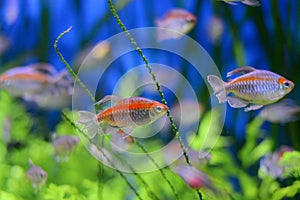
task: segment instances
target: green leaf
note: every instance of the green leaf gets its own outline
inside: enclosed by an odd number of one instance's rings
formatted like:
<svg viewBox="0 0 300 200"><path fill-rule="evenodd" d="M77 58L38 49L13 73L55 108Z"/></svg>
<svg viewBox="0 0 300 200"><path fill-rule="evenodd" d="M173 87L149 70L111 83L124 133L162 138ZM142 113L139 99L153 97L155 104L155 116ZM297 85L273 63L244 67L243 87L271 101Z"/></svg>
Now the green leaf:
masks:
<svg viewBox="0 0 300 200"><path fill-rule="evenodd" d="M222 128L221 121L221 117L222 117L220 109L213 109L204 114L199 127L196 137L194 137L194 134L189 134L193 136L189 138L188 137L189 143L190 143L192 148L197 149L209 149L215 146L216 145L222 130L219 128Z"/></svg>
<svg viewBox="0 0 300 200"><path fill-rule="evenodd" d="M279 200L284 198L285 197L293 197L300 192L300 181L294 181L292 185L282 188L279 189L273 193L272 199L275 200Z"/></svg>
<svg viewBox="0 0 300 200"><path fill-rule="evenodd" d="M292 176L296 178L299 178L300 176L300 152L298 151L294 151L292 152L285 152L281 158L280 157L279 165L284 167L284 170L283 177L287 177Z"/></svg>
<svg viewBox="0 0 300 200"><path fill-rule="evenodd" d="M24 198L20 198L22 197L16 195L16 194L8 192L1 190L0 191L0 200L21 200Z"/></svg>
<svg viewBox="0 0 300 200"><path fill-rule="evenodd" d="M41 193L41 199L48 200L58 200L56 199L65 200L85 200L86 198L78 192L77 188L73 186L69 185L56 185L52 183L51 183L43 193L42 195Z"/></svg>
<svg viewBox="0 0 300 200"><path fill-rule="evenodd" d="M241 149L239 153L239 157L244 167L248 167L253 164L261 157L271 150L273 144L272 140L268 139L264 140L259 146L257 140L260 138L263 133L263 132L260 128L263 122L264 121L257 117L251 122L247 125L246 132L246 142L242 149ZM250 159L249 155L250 156L252 157Z"/></svg>

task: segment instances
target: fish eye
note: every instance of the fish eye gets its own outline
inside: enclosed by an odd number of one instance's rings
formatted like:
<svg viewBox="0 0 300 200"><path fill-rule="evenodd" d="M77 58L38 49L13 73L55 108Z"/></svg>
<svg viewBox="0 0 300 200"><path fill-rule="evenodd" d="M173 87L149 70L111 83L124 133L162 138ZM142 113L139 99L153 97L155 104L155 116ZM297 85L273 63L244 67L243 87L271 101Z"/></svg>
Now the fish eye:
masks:
<svg viewBox="0 0 300 200"><path fill-rule="evenodd" d="M283 84L285 88L289 88L290 87L290 83L286 81L286 82L283 83Z"/></svg>
<svg viewBox="0 0 300 200"><path fill-rule="evenodd" d="M156 106L156 112L160 113L160 111L161 113L163 109L162 106Z"/></svg>

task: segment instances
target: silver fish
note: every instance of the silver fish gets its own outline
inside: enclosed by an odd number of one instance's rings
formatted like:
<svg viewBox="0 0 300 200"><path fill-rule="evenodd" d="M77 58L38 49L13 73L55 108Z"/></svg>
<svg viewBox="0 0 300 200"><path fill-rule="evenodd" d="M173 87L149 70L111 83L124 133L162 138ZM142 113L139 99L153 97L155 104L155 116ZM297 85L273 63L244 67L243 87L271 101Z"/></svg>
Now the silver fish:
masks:
<svg viewBox="0 0 300 200"><path fill-rule="evenodd" d="M56 84L48 85L48 87L41 91L37 93L27 93L23 95L23 98L27 101L33 102L37 104L40 108L48 110L52 110L59 109L69 106L71 104L72 92L74 81L72 77L70 75L66 70L64 70L59 73L60 74L60 78L54 83Z"/></svg>
<svg viewBox="0 0 300 200"><path fill-rule="evenodd" d="M260 108L265 105L273 103L284 97L286 95L292 90L294 86L293 82L277 74L270 71L264 70L259 70L252 67L247 66L245 67L240 67L228 73L227 72L227 77L237 74L244 73L244 74L228 82L224 82L218 77L214 75L209 75L207 79L220 103L228 102L231 107L236 108L240 108L245 107L249 104L251 104L250 106L244 109L246 112L251 110L255 110ZM231 92L234 96L228 96Z"/></svg>
<svg viewBox="0 0 300 200"><path fill-rule="evenodd" d="M43 170L43 169L38 166L33 164L32 160L28 160L29 168L26 173L26 177L29 179L32 184L32 185L36 192L40 189L42 185L44 185L47 179L48 174L47 173L47 172Z"/></svg>
<svg viewBox="0 0 300 200"><path fill-rule="evenodd" d="M54 150L55 156L55 160L59 162L68 160L68 156L74 151L77 146L79 142L79 138L78 136L68 135L64 135L58 136L55 134L53 134L52 137L52 145Z"/></svg>
<svg viewBox="0 0 300 200"><path fill-rule="evenodd" d="M300 106L296 105L294 101L290 99L283 99L283 100L277 103L270 105L266 107L259 113L259 117L264 120L274 123L279 123L283 124L294 121L299 120L300 116Z"/></svg>

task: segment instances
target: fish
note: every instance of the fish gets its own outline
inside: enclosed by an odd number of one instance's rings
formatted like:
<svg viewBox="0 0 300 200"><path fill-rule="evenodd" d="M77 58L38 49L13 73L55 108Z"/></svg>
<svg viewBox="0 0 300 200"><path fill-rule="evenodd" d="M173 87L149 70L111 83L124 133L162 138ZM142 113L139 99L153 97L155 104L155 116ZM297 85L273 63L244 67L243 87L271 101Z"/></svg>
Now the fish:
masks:
<svg viewBox="0 0 300 200"><path fill-rule="evenodd" d="M275 152L266 154L260 161L260 164L259 171L264 174L268 175L274 178L281 178L283 174L284 170L284 166L281 166L280 163L280 159L282 158L283 154L287 152L292 152L294 149L292 147L286 146L280 146Z"/></svg>
<svg viewBox="0 0 300 200"><path fill-rule="evenodd" d="M12 42L10 38L4 35L1 35L0 33L0 45L1 43L0 48L0 56L1 56L9 49L10 49Z"/></svg>
<svg viewBox="0 0 300 200"><path fill-rule="evenodd" d="M213 89L214 93L218 99L219 103L223 103L227 101L231 107L236 108L242 108L247 107L243 110L246 112L259 109L265 105L274 103L282 98L289 93L290 93L294 86L293 82L273 72L265 70L260 70L247 66L243 66L245 67L240 67L228 73L227 74L227 78L237 74L244 73L243 75L237 77L229 82L225 82L217 76L213 75L208 75L207 80ZM228 96L231 92L234 96Z"/></svg>
<svg viewBox="0 0 300 200"><path fill-rule="evenodd" d="M185 157L184 157L182 149L178 141L172 141L172 143L171 143L166 146L165 147L166 152L169 152L166 154L164 154L164 159L166 163L176 163L176 165L180 165L186 163ZM207 150L195 150L190 147L189 148L185 147L184 148L189 159L189 162L194 166L201 166L205 165L210 162L211 158L211 153ZM176 162L175 160L176 157Z"/></svg>
<svg viewBox="0 0 300 200"><path fill-rule="evenodd" d="M183 165L179 165L174 167L172 167L172 171L173 171L178 175L179 175L184 182L192 188L194 189L207 188L213 191L214 192L216 192L216 189L212 186L212 182L209 176L197 168L194 167L187 164Z"/></svg>
<svg viewBox="0 0 300 200"><path fill-rule="evenodd" d="M94 46L89 46L85 48L80 52L78 54L76 57L75 62L75 67L78 69L83 70L88 71L92 71L96 68L101 66L101 63L103 63L109 59L112 58L112 47L110 43L106 40L105 40L98 43Z"/></svg>
<svg viewBox="0 0 300 200"><path fill-rule="evenodd" d="M208 21L206 30L208 39L214 44L219 44L222 36L224 32L225 28L225 24L223 19L217 16L213 15Z"/></svg>
<svg viewBox="0 0 300 200"><path fill-rule="evenodd" d="M10 1L5 1L4 10L4 17L6 24L10 26L14 24L19 16L20 11L19 13L20 4L19 6L20 1L18 0L8 0Z"/></svg>
<svg viewBox="0 0 300 200"><path fill-rule="evenodd" d="M249 6L256 7L260 6L260 2L257 0L220 0L218 1L222 1L228 4L234 5L238 5L237 4L236 2L240 2L244 4Z"/></svg>
<svg viewBox="0 0 300 200"><path fill-rule="evenodd" d="M7 90L11 95L18 97L22 96L25 94L35 94L43 91L50 85L56 84L57 81L61 79L64 75L60 73L56 74L56 71L52 65L45 63L35 63L30 65L21 67L17 67L10 69L6 71L0 75L0 88Z"/></svg>
<svg viewBox="0 0 300 200"><path fill-rule="evenodd" d="M35 103L39 108L47 110L54 110L63 108L69 106L71 103L72 95L72 91L74 83L73 79L70 75L67 70L62 70L60 73L60 78L54 83L56 84L50 84L45 88L41 91L36 93L27 93L22 96L23 99L27 101Z"/></svg>
<svg viewBox="0 0 300 200"><path fill-rule="evenodd" d="M6 117L3 122L2 129L2 141L7 144L11 141L11 137L12 123L12 119L10 117Z"/></svg>
<svg viewBox="0 0 300 200"><path fill-rule="evenodd" d="M108 95L95 104L102 106L109 103L109 107L105 109L97 114L92 113L87 111L78 111L79 118L77 122L78 124L82 124L86 130L89 137L92 138L98 133L103 134L120 134L120 128L122 133L126 138L126 135L130 135L134 128L152 123L161 117L167 112L168 108L165 104L149 99L141 97L137 97L125 98L117 96L112 95Z"/></svg>
<svg viewBox="0 0 300 200"><path fill-rule="evenodd" d="M283 124L299 120L300 116L300 106L296 105L294 101L291 99L283 99L283 100L277 103L270 105L266 107L259 113L258 117L266 121L268 121L274 123L278 123Z"/></svg>
<svg viewBox="0 0 300 200"><path fill-rule="evenodd" d="M68 160L68 156L74 151L77 146L79 142L79 138L78 136L68 135L62 135L58 136L55 134L53 134L52 137L52 145L55 155L55 160L58 162L66 161Z"/></svg>
<svg viewBox="0 0 300 200"><path fill-rule="evenodd" d="M165 14L162 18L158 19L155 20L155 25L160 28L171 29L175 31L165 30L160 30L162 29L157 30L157 37L158 41L160 41L170 39L175 39L180 38L183 34L187 34L188 33L195 27L197 20L196 16L184 9L176 8L174 8L165 13Z"/></svg>
<svg viewBox="0 0 300 200"><path fill-rule="evenodd" d="M103 148L91 143L92 144L89 144L88 148L90 152L91 152L93 156L94 155L96 159L107 164L111 164L109 163L113 161L113 158L110 153L107 149Z"/></svg>
<svg viewBox="0 0 300 200"><path fill-rule="evenodd" d="M32 183L33 188L35 189L35 194L41 187L41 186L45 184L48 175L46 171L45 171L41 168L33 163L32 160L28 160L29 168L26 172L26 176L28 180Z"/></svg>

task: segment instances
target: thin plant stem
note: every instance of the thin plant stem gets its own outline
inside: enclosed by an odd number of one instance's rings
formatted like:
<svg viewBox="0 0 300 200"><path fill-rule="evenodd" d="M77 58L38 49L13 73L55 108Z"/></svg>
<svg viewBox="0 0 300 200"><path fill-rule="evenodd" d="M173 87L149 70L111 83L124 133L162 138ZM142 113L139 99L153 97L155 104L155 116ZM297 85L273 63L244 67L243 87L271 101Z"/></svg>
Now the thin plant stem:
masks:
<svg viewBox="0 0 300 200"><path fill-rule="evenodd" d="M127 36L132 44L135 48L145 64L152 78L155 83L157 91L158 91L163 103L167 106L167 102L165 99L164 94L158 81L157 80L155 75L147 59L140 48L139 47L134 39L131 35L127 30L125 26L119 17L117 13L111 0L107 0L111 11L113 15L120 27ZM189 158L187 154L181 138L179 134L178 129L174 122L173 118L170 113L170 111L168 108L167 112L167 116L169 119L172 129L175 134L175 135L178 140L187 164L191 165ZM162 170L159 171L161 171L164 178L166 179L174 193L174 194L178 194L173 186L167 178ZM201 192L198 189L197 192L198 195L200 200L202 200L202 196ZM142 150L146 150L143 147ZM178 199L178 195L174 195L177 197ZM152 160L154 160L153 157ZM157 164L155 161L154 164L156 163Z"/></svg>
<svg viewBox="0 0 300 200"><path fill-rule="evenodd" d="M101 152L104 157L114 169L114 170L118 172L119 174L123 179L129 187L135 194L138 198L138 199L142 200L141 196L139 194L132 184L129 181L123 173L119 170L118 170L114 164L110 159L104 152L103 150L96 145L95 145L100 152ZM77 127L73 121L63 112L62 111L62 116L63 116L65 120L69 122L71 126L81 133L87 140L93 144L93 143L89 137L87 136L86 135L81 129Z"/></svg>
<svg viewBox="0 0 300 200"><path fill-rule="evenodd" d="M144 147L136 140L134 140L135 144L136 144L140 147L138 148L141 148L144 153L146 153L147 157L151 160L158 169L163 177L166 181L170 187L177 199L179 199L179 196L175 188L167 177L163 170L160 168L158 164L155 160L155 159L152 158Z"/></svg>
<svg viewBox="0 0 300 200"><path fill-rule="evenodd" d="M135 171L131 165L125 160L127 159L121 158L121 156L115 154L116 158L117 157L131 169L133 173L140 181L145 187L146 191L147 191L148 195L153 197L153 199L159 200L159 199L155 193L150 189L150 187L140 175L136 172ZM93 144L94 144L86 135L83 131L76 126L66 115L63 111L62 113L63 117L76 129L82 134ZM95 145L98 150L101 151L102 154L105 154L102 150L100 147L99 149L97 145ZM115 165L113 163L112 167L114 167L116 169ZM103 156L107 159L108 156ZM110 161L110 165L112 162L113 161ZM121 170L120 172L122 173Z"/></svg>
<svg viewBox="0 0 300 200"><path fill-rule="evenodd" d="M54 44L54 47L56 52L60 59L64 64L67 68L68 70L74 78L76 80L89 96L93 102L96 102L95 98L93 96L89 90L85 85L79 78L76 73L75 73L67 62L62 55L58 49L57 46L58 41L60 40L62 36L70 31L72 27L69 27L69 28L60 34L57 38ZM149 195L152 195L156 200L160 199L154 194L156 193L152 192L149 186L138 173L136 173L132 167L127 162L127 164L131 169L134 174L142 183L147 191ZM67 118L67 117L63 112L63 115L71 124L73 126L77 129L79 129L71 120ZM80 132L82 132L81 130Z"/></svg>
<svg viewBox="0 0 300 200"><path fill-rule="evenodd" d="M72 26L70 26L70 27L61 33L56 39L54 44L54 48L59 58L63 63L66 67L71 75L74 77L76 83L77 81L79 84L85 91L94 103L96 102L94 97L87 87L85 85L79 78L76 73L75 73L71 67L64 58L60 52L57 47L57 44L61 38L63 36L67 33L72 29Z"/></svg>
<svg viewBox="0 0 300 200"><path fill-rule="evenodd" d="M147 68L156 86L157 91L158 91L160 96L162 100L160 101L166 105L167 105L167 101L165 99L164 94L158 81L157 80L155 75L147 59L140 48L139 47L136 42L131 35L127 30L125 26L119 17L113 5L111 0L108 0L109 6L111 11L117 22L121 28L128 37L130 41L133 45L141 57ZM185 149L181 138L179 134L178 129L174 122L173 118L170 113L170 111L171 110L167 109L167 116L169 119L172 129L175 134L175 135L179 141L181 149L182 149L186 162L190 165L189 157L188 156Z"/></svg>
<svg viewBox="0 0 300 200"><path fill-rule="evenodd" d="M159 198L150 188L150 187L140 175L136 172L135 171L132 166L128 163L126 159L122 158L123 157L115 154L116 158L117 157L130 168L131 171L132 169L132 172L140 181L145 187L146 190L149 196L152 196L154 199L159 200ZM136 139L134 142L136 143Z"/></svg>

